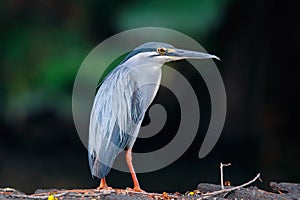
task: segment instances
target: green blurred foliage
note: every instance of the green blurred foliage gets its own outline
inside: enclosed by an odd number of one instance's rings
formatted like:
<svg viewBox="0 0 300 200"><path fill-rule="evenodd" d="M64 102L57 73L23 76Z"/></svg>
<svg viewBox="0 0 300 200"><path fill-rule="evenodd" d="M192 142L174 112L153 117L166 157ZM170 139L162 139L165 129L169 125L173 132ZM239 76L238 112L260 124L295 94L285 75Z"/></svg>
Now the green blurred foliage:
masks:
<svg viewBox="0 0 300 200"><path fill-rule="evenodd" d="M116 33L127 29L145 26L158 26L175 29L190 35L197 35L202 38L220 23L223 12L230 1L226 0L212 1L208 0L196 1L147 1L74 1L70 2L48 1L38 1L32 2L12 0L12 1L1 1L1 8L2 30L0 34L2 50L1 61L1 78L3 109L4 115L11 120L23 116L29 115L33 112L51 107L57 110L64 110L63 106L70 103L70 97L73 83L78 69L84 58L93 47L109 36L108 33Z"/></svg>
<svg viewBox="0 0 300 200"><path fill-rule="evenodd" d="M193 0L179 1L181 0L169 1L153 0L155 1L138 1L134 4L130 4L118 12L117 17L118 19L117 26L124 30L137 27L146 26L156 26L173 29L179 31L181 31L192 36L196 36L202 38L211 31L222 24L222 17L230 1L231 0L203 0L197 1Z"/></svg>
<svg viewBox="0 0 300 200"><path fill-rule="evenodd" d="M26 3L19 5L17 1L12 1L6 4L6 13L2 14L4 19L10 19L10 21L4 22L5 28L1 33L1 41L3 50L1 60L2 72L1 85L3 85L4 99L5 108L4 112L10 118L18 117L21 115L30 115L31 111L47 109L47 106L53 105L65 105L70 99L64 97L70 96L70 90L80 64L89 50L91 48L82 32L79 21L74 24L74 19L68 18L53 20L51 15L47 16L41 9L34 9L26 12Z"/></svg>

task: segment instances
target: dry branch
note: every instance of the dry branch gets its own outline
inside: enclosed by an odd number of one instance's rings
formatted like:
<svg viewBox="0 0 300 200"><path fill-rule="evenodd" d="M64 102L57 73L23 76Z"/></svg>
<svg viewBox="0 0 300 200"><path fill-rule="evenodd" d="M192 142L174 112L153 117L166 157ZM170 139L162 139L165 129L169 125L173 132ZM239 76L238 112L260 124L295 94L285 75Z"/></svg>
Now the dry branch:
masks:
<svg viewBox="0 0 300 200"><path fill-rule="evenodd" d="M220 172L221 184L221 188L224 189L223 173L223 167L225 166L229 166L232 164L230 163L226 164L220 163Z"/></svg>
<svg viewBox="0 0 300 200"><path fill-rule="evenodd" d="M256 176L256 177L249 181L239 186L223 189L219 190L220 191L209 192L205 194L203 194L200 198L196 199L199 200L214 196L220 194L233 191L236 190L237 190L246 186L249 185L254 182L258 179L259 179L260 175L260 174L259 172Z"/></svg>

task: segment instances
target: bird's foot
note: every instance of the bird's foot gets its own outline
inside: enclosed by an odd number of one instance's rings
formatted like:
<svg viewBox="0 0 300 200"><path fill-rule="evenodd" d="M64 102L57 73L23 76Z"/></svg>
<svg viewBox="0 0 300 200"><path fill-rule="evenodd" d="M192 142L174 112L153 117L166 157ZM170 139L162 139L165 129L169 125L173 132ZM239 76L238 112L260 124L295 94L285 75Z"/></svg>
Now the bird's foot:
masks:
<svg viewBox="0 0 300 200"><path fill-rule="evenodd" d="M97 186L97 190L113 190L113 188L106 185L101 186L101 184L98 188Z"/></svg>
<svg viewBox="0 0 300 200"><path fill-rule="evenodd" d="M105 178L101 178L100 182L100 186L96 188L98 189L96 190L113 190L113 188L108 186L106 181Z"/></svg>
<svg viewBox="0 0 300 200"><path fill-rule="evenodd" d="M126 188L126 191L133 192L147 193L139 187L135 187L133 188Z"/></svg>

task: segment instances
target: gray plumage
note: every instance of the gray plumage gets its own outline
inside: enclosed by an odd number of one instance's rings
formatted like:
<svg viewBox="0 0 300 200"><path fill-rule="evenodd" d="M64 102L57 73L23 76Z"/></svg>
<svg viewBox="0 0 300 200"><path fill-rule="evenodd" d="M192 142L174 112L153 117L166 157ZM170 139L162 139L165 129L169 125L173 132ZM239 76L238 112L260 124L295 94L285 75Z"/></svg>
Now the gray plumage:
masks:
<svg viewBox="0 0 300 200"><path fill-rule="evenodd" d="M137 136L146 111L153 100L158 90L161 79L161 67L165 62L188 58L202 59L209 58L218 58L214 56L204 53L176 49L172 46L168 44L155 42L150 42L142 45L133 50L103 81L96 94L90 117L88 153L89 151L89 163L91 171L93 177L104 178L110 170L117 155L127 147L132 149Z"/></svg>

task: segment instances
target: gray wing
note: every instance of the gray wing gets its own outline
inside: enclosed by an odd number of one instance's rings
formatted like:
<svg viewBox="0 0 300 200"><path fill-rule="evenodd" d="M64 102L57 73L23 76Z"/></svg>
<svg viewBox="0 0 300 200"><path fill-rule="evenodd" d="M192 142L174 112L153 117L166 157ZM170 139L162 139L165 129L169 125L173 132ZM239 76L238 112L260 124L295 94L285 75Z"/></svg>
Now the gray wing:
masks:
<svg viewBox="0 0 300 200"><path fill-rule="evenodd" d="M103 82L96 95L90 117L89 138L89 145L88 149L89 153L89 163L92 175L99 178L102 178L106 176L110 170L117 155L127 146L132 147L137 135L146 110L152 101L158 89L157 84L152 86L148 84L140 87L136 79L137 77L126 68L117 67Z"/></svg>

